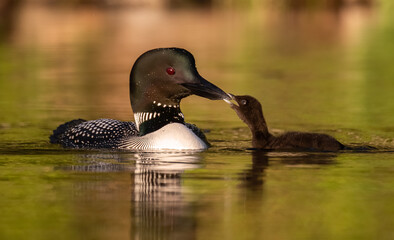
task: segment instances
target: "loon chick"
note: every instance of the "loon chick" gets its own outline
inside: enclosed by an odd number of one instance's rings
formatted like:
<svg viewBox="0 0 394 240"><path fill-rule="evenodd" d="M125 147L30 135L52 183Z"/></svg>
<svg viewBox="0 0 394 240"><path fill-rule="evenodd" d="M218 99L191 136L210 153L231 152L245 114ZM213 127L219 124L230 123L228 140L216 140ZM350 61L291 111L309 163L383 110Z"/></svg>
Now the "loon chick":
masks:
<svg viewBox="0 0 394 240"><path fill-rule="evenodd" d="M201 77L196 68L194 56L185 49L175 48L160 48L148 51L141 55L134 64L131 70L129 81L131 106L133 110L135 122L125 122L109 119L103 119L87 121L80 119L73 120L59 126L50 137L50 142L60 144L64 147L75 148L105 148L139 150L184 149L195 150L208 149L209 144L201 130L192 124L185 123L184 116L179 108L181 99L193 94L213 100L230 99L229 95L213 84Z"/></svg>
<svg viewBox="0 0 394 240"><path fill-rule="evenodd" d="M225 101L231 105L241 120L243 120L249 127L252 133L252 142L253 148L263 149L286 150L302 150L325 151L337 151L347 148L334 138L326 134L299 132L288 132L278 136L273 136L268 130L266 122L264 118L261 104L258 100L250 96L237 96L229 94L237 104L235 104L225 98Z"/></svg>

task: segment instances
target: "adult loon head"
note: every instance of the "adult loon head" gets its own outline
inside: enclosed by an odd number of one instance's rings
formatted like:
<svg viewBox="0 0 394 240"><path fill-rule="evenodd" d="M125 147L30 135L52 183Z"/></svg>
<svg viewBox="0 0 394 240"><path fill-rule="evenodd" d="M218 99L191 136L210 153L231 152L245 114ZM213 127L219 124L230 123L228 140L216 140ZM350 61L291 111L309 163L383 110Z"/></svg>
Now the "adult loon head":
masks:
<svg viewBox="0 0 394 240"><path fill-rule="evenodd" d="M130 75L130 98L135 120L141 136L154 131L169 123L175 122L184 123L184 118L179 106L181 99L193 94L213 100L231 99L223 90L201 77L196 68L193 55L185 49L175 48L157 48L144 53L138 58L132 68Z"/></svg>

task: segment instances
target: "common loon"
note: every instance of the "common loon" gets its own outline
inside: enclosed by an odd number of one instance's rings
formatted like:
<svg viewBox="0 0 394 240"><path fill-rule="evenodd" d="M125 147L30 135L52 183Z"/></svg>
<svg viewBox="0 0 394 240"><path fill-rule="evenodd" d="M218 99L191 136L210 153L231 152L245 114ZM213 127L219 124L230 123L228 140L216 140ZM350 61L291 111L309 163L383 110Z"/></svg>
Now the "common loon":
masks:
<svg viewBox="0 0 394 240"><path fill-rule="evenodd" d="M237 96L229 94L236 103L236 105L227 99L224 100L231 105L241 120L243 120L249 127L252 133L252 142L253 148L262 149L287 150L302 150L325 151L336 151L346 149L350 149L342 144L334 138L326 134L299 132L288 132L278 136L273 136L268 130L266 122L263 115L262 107L258 100L250 96Z"/></svg>
<svg viewBox="0 0 394 240"><path fill-rule="evenodd" d="M158 48L146 52L137 59L131 70L129 82L131 104L134 114L135 123L108 119L102 119L87 121L80 119L73 120L59 126L50 137L50 142L60 144L64 147L73 148L95 149L102 148L140 150L161 150L165 149L182 150L203 150L210 146L203 132L193 124L185 123L184 116L179 108L181 99L193 94L213 100L230 99L229 95L213 84L201 77L196 68L194 56L185 49L175 48Z"/></svg>

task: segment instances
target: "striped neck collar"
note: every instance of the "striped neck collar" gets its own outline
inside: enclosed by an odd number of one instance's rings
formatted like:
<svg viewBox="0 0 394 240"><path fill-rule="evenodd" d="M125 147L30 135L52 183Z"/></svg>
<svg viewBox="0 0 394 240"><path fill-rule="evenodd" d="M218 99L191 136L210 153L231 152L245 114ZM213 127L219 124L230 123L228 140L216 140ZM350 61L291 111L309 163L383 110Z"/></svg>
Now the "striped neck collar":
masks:
<svg viewBox="0 0 394 240"><path fill-rule="evenodd" d="M142 112L138 112L134 113L134 117L137 128L139 131L140 136L153 132L170 123L184 123L184 116L180 109L179 105L172 105L162 104L159 102L154 101L152 107L151 111Z"/></svg>

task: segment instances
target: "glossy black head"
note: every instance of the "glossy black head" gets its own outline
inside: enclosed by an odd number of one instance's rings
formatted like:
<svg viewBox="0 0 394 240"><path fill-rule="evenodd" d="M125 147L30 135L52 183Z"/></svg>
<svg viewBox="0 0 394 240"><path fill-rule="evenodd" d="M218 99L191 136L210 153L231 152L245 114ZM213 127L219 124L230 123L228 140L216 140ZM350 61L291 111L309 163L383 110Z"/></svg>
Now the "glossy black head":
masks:
<svg viewBox="0 0 394 240"><path fill-rule="evenodd" d="M229 99L229 96L219 88L201 77L196 69L194 57L191 53L183 49L175 48L161 48L151 50L141 55L135 63L131 71L130 78L130 98L133 110L135 112L145 111L148 106L154 101L169 105L174 104L179 104L181 99L190 95L195 94L199 96L214 100L225 99Z"/></svg>
<svg viewBox="0 0 394 240"><path fill-rule="evenodd" d="M235 111L241 120L242 120L252 129L256 128L258 124L264 124L265 126L265 121L263 116L262 107L259 101L253 97L248 95L238 96L237 96L230 94L232 98L236 103L236 104L233 103L229 101L227 101Z"/></svg>

